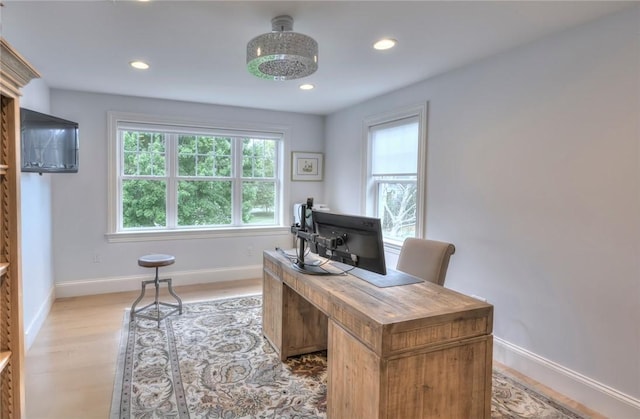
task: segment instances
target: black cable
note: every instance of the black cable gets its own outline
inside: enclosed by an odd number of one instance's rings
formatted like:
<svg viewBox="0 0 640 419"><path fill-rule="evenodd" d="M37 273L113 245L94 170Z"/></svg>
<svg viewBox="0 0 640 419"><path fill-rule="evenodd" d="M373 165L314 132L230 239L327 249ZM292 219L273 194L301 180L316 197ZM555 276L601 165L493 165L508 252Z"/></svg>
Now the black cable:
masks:
<svg viewBox="0 0 640 419"><path fill-rule="evenodd" d="M297 262L297 257L294 255L289 254L282 249L278 247L277 246L275 250L289 260L289 261L293 262Z"/></svg>

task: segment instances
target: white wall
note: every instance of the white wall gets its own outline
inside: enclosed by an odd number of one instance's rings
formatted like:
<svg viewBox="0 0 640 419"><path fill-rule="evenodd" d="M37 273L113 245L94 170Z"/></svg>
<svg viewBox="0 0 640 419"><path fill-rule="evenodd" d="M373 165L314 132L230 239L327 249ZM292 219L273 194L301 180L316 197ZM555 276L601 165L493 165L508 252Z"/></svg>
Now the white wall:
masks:
<svg viewBox="0 0 640 419"><path fill-rule="evenodd" d="M51 206L51 175L40 176L35 173L21 173L21 207L22 251L23 309L23 319L25 331L25 343L27 349L31 346L52 305L54 297L54 279L51 240L52 235ZM49 89L46 83L40 79L35 79L22 89L23 96L20 101L21 106L43 113L49 113Z"/></svg>
<svg viewBox="0 0 640 419"><path fill-rule="evenodd" d="M137 266L137 257L147 253L168 253L176 255L176 264L165 269L178 284L261 276L262 249L272 249L276 246L291 247L292 240L289 232L267 236L204 239L109 243L105 237L107 230L108 143L107 132L107 111L113 111L138 113L199 121L247 122L290 127L291 139L289 146L291 151L323 151L324 117L241 108L69 91L52 89L51 95L52 111L58 116L78 122L80 135L80 153L79 174L57 174L53 179L53 238L56 291L57 296L75 295L136 289L140 287L140 275L150 276L149 270ZM306 200L306 196L313 196L322 202L323 185L319 182L289 182L290 173L285 173L290 199L286 206L287 214L291 212L291 203ZM97 254L100 262L93 262ZM284 159L291 159L288 153Z"/></svg>
<svg viewBox="0 0 640 419"><path fill-rule="evenodd" d="M367 117L417 103L429 102L427 208L427 236L456 244L448 273L447 286L465 293L485 297L495 308L496 358L614 418L640 417L640 176L640 35L640 7L636 7L466 67L335 113L327 118L326 135L327 172L325 196L333 209L352 213L361 211L361 200L351 192L362 189L361 168L362 122Z"/></svg>

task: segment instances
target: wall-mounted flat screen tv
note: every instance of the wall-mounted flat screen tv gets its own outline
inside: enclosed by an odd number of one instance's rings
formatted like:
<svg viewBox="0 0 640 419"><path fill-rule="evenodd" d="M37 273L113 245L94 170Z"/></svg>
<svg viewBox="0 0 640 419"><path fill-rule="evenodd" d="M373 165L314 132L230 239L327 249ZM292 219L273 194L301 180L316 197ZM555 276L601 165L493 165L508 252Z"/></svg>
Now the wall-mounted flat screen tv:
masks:
<svg viewBox="0 0 640 419"><path fill-rule="evenodd" d="M79 154L78 123L30 110L22 107L20 111L21 129L21 172L54 173L78 173Z"/></svg>

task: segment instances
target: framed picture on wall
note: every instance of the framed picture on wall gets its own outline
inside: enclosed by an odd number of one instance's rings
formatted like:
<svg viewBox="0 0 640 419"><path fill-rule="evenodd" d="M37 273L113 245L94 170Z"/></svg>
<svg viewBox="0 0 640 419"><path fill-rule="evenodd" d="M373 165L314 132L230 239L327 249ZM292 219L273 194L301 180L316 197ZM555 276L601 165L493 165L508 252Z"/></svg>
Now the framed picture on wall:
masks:
<svg viewBox="0 0 640 419"><path fill-rule="evenodd" d="M292 152L292 174L291 179L294 181L323 181L323 154L314 152Z"/></svg>

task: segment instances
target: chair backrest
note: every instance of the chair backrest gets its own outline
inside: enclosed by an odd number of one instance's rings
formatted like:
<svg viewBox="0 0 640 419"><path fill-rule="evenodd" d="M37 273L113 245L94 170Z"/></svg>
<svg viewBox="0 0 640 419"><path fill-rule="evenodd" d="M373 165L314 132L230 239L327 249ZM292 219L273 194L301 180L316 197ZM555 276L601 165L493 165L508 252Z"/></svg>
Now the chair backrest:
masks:
<svg viewBox="0 0 640 419"><path fill-rule="evenodd" d="M401 271L439 285L444 284L450 256L455 253L455 246L449 243L432 240L412 238L406 238L402 246L397 264L397 270Z"/></svg>

